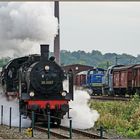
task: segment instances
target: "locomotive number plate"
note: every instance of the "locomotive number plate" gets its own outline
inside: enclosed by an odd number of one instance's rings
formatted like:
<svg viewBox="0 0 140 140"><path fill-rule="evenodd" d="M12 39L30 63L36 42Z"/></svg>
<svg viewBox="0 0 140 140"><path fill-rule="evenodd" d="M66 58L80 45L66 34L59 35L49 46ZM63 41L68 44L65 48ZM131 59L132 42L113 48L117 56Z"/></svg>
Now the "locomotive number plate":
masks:
<svg viewBox="0 0 140 140"><path fill-rule="evenodd" d="M53 81L41 81L41 84L44 85L49 85L53 84Z"/></svg>

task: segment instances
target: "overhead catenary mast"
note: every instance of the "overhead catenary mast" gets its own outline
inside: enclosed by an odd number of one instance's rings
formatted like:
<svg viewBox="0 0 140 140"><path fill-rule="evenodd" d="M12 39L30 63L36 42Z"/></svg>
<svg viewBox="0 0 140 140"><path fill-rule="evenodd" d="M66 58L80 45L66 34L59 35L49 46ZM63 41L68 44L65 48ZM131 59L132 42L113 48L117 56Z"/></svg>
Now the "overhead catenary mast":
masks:
<svg viewBox="0 0 140 140"><path fill-rule="evenodd" d="M60 63L60 25L58 29L58 34L56 36L54 40L54 55L56 59L56 61L59 65ZM58 25L60 23L59 20L59 1L54 1L54 16L57 17L58 21Z"/></svg>

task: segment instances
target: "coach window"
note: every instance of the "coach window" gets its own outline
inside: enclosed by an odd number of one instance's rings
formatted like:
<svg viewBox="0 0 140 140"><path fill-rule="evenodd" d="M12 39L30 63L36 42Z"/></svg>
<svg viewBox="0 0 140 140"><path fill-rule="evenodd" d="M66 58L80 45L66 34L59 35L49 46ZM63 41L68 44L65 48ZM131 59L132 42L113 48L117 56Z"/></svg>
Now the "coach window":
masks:
<svg viewBox="0 0 140 140"><path fill-rule="evenodd" d="M94 71L90 71L90 74L94 74Z"/></svg>
<svg viewBox="0 0 140 140"><path fill-rule="evenodd" d="M103 71L98 71L98 74L103 74Z"/></svg>

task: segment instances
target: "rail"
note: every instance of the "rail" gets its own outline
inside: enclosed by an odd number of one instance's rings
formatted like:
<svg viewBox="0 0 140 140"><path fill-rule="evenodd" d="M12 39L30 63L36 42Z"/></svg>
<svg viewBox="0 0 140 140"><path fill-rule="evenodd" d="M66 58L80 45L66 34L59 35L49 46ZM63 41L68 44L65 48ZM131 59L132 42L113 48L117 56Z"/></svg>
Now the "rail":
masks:
<svg viewBox="0 0 140 140"><path fill-rule="evenodd" d="M93 100L97 100L108 101L130 101L132 99L129 97L119 97L105 96L91 96L92 101Z"/></svg>
<svg viewBox="0 0 140 140"><path fill-rule="evenodd" d="M100 139L100 138L104 139L108 139L106 137L100 136L99 135L88 132L87 132L83 130L76 129L72 128L72 132L75 133L77 133L90 138L96 139ZM60 128L66 130L70 129L69 128L61 125Z"/></svg>
<svg viewBox="0 0 140 140"><path fill-rule="evenodd" d="M50 133L52 135L58 137L56 138L67 139L71 138L67 135L62 134L55 132L57 131L50 130L49 134ZM35 129L40 131L43 132L48 133L48 130L49 129L45 128L39 126L35 126Z"/></svg>
<svg viewBox="0 0 140 140"><path fill-rule="evenodd" d="M82 138L87 139L85 138L98 139L108 139L105 137L100 137L99 135L91 133L84 131L85 130L72 129L72 138L76 139L77 138ZM70 139L70 137L68 133L69 133L69 127L61 126L58 128L51 128L50 132L51 134L52 135L58 137L56 138L66 139ZM36 129L40 131L45 132L47 133L48 131L48 129L41 126L35 126L35 130Z"/></svg>

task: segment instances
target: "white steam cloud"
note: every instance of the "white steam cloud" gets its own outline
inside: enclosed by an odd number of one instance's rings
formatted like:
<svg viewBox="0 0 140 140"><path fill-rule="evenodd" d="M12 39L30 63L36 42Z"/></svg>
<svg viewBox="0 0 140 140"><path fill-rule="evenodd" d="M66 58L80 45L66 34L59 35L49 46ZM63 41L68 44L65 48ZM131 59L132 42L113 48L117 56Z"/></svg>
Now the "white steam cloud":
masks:
<svg viewBox="0 0 140 140"><path fill-rule="evenodd" d="M70 101L70 108L73 108L70 111L70 117L72 117L72 127L74 128L83 129L87 129L93 127L95 123L98 119L99 117L99 113L95 110L91 110L88 104L89 98L90 100L90 95L86 92L88 91L78 90L74 90L74 101ZM69 122L67 118L67 114L62 121L62 125L67 126L69 126ZM67 90L68 88L68 83L66 80L63 84L64 89Z"/></svg>
<svg viewBox="0 0 140 140"><path fill-rule="evenodd" d="M10 113L10 107L12 108L12 112L11 115L12 113L11 121L11 125L17 127L19 127L19 103L17 99L16 99L12 101L7 101L5 96L1 94L0 97L0 108L3 104L3 124L8 125L9 127ZM31 123L31 121L28 117L25 119L24 120L23 115L21 121L21 126L24 127L30 127ZM1 112L0 114L0 121L1 119ZM0 109L1 111L1 107Z"/></svg>
<svg viewBox="0 0 140 140"><path fill-rule="evenodd" d="M0 55L4 54L4 56L7 55L14 55L19 56L34 52L36 54L39 50L39 44L41 43L45 43L52 44L55 36L56 36L58 27L58 23L57 18L54 17L53 10L51 3L45 2L10 2L6 3L1 1L0 6L0 45L1 51Z"/></svg>

